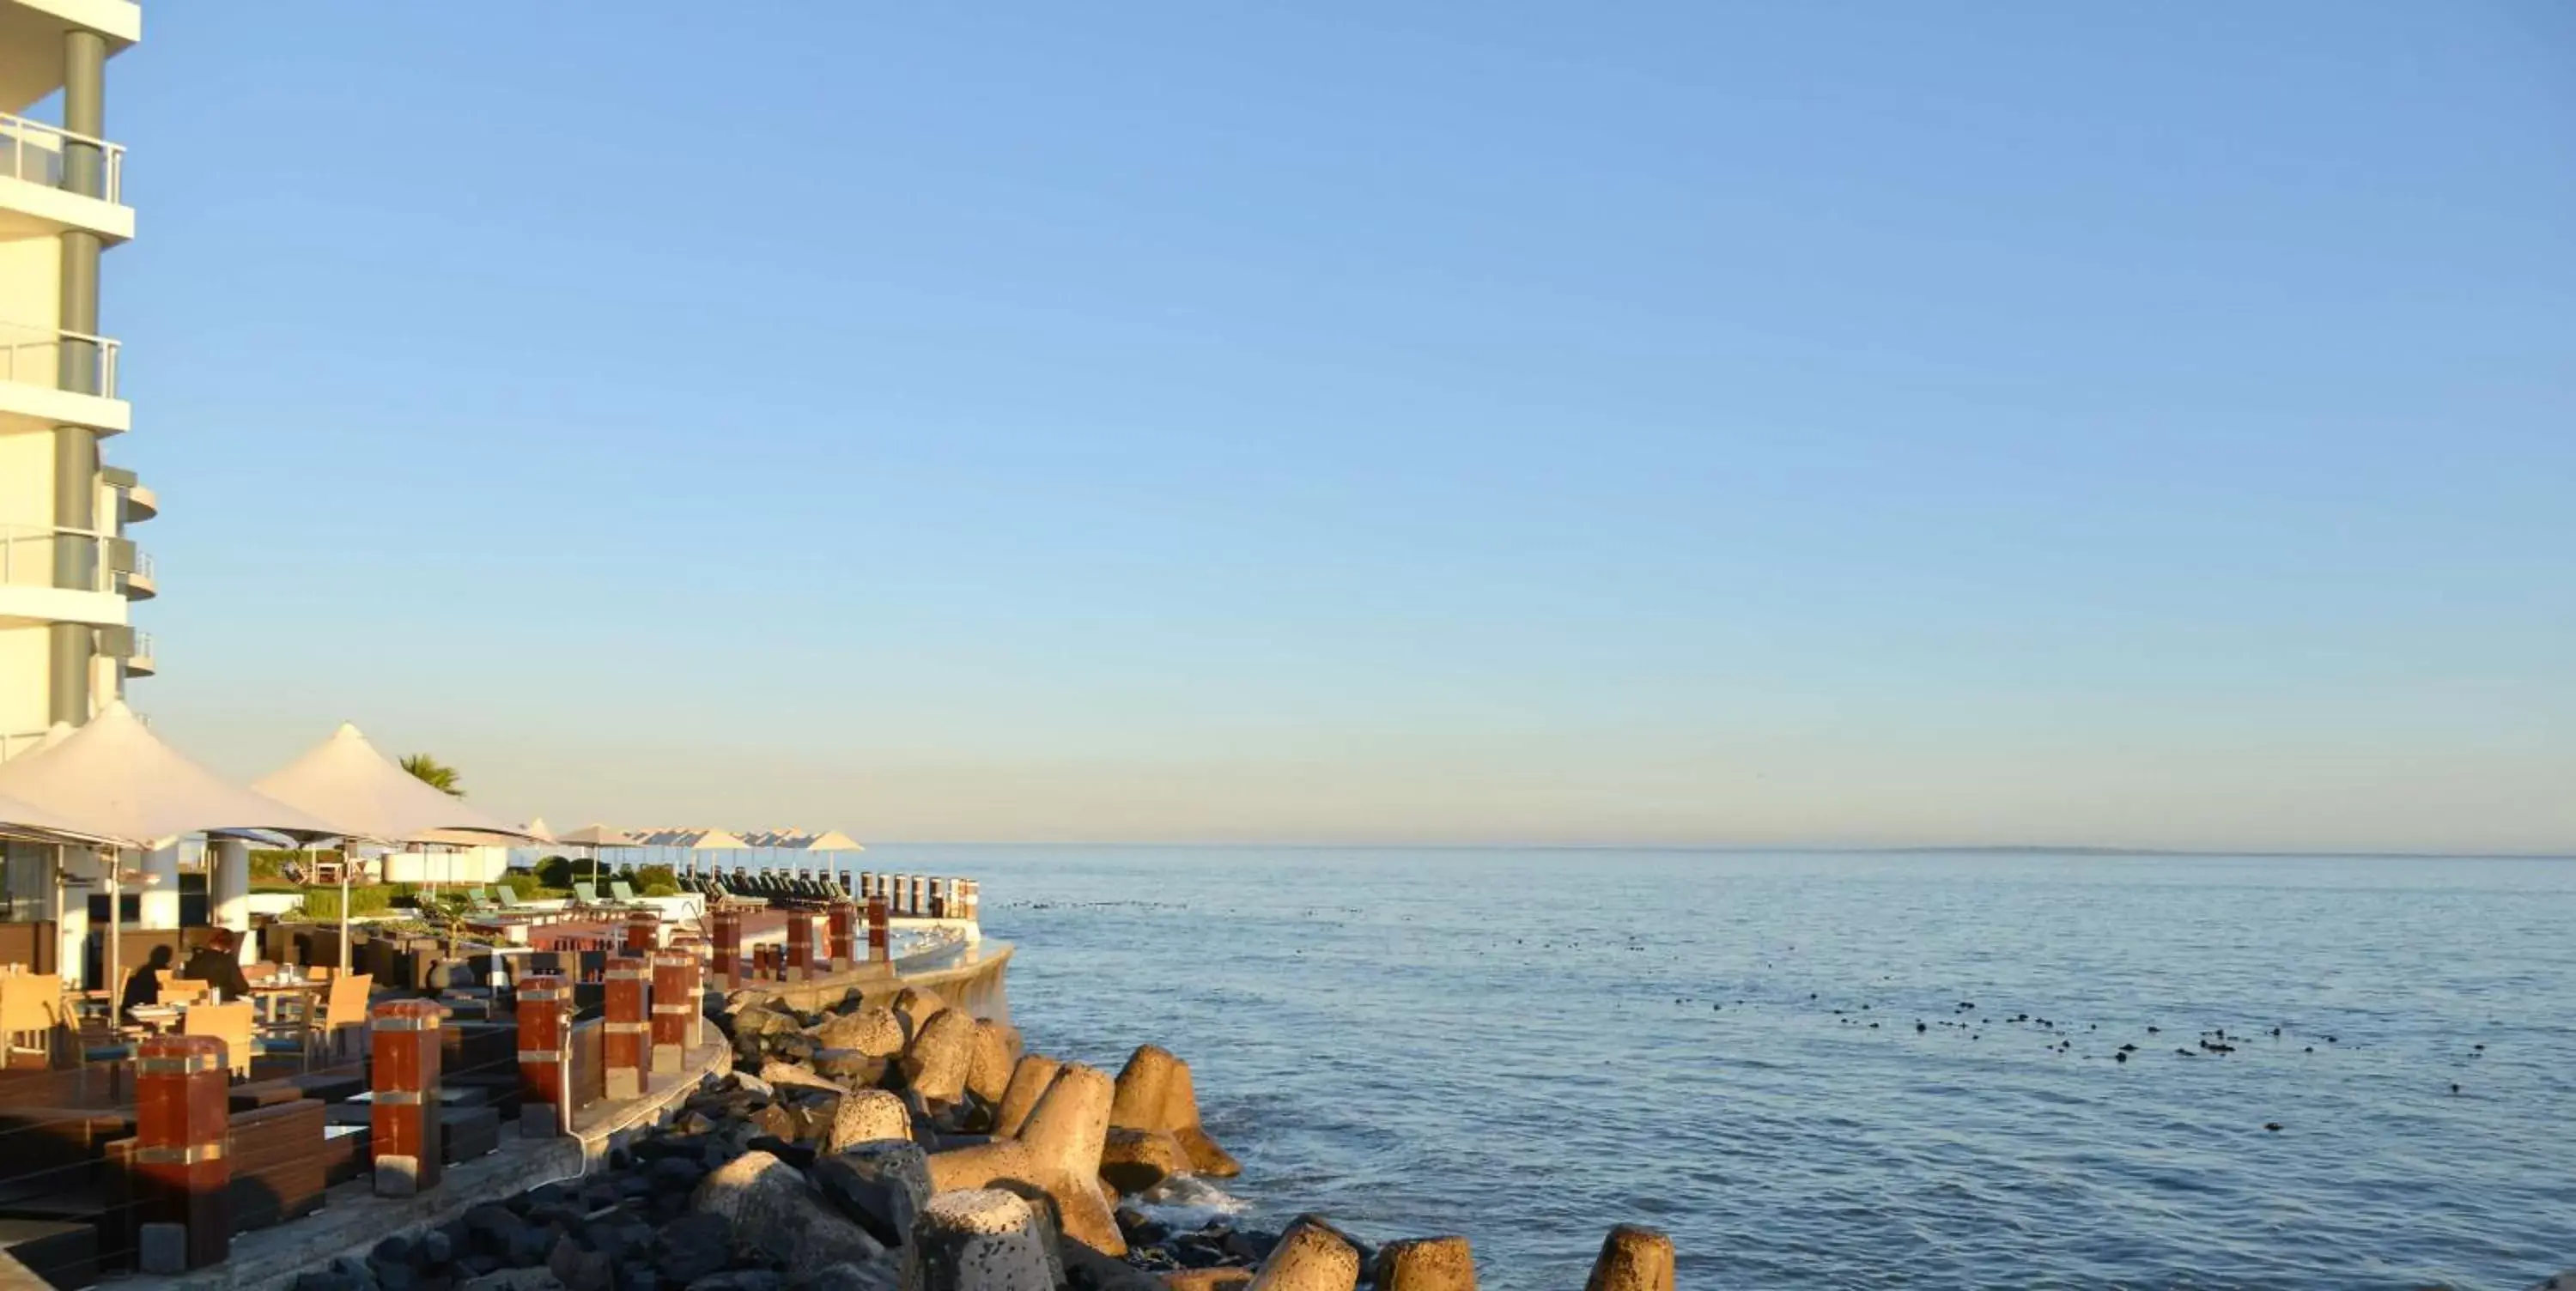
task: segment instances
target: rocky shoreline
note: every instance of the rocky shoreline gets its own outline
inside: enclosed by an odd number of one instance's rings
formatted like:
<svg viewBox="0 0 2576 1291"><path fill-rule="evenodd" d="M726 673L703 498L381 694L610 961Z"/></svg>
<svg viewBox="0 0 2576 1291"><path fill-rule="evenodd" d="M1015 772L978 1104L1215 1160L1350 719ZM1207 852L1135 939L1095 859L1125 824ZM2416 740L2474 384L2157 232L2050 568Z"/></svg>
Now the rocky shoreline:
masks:
<svg viewBox="0 0 2576 1291"><path fill-rule="evenodd" d="M1473 1291L1476 1271L1466 1238L1439 1236L1369 1245L1318 1215L1301 1216L1278 1233L1237 1227L1223 1217L1181 1232L1121 1203L1179 1176L1234 1177L1241 1168L1201 1127L1188 1063L1157 1045L1139 1046L1118 1075L1024 1051L1017 1029L952 1008L933 991L907 987L873 1005L856 990L821 1012L800 1012L757 992L741 992L709 1011L735 1048L736 1073L706 1080L668 1123L611 1152L605 1169L471 1209L452 1222L300 1276L295 1291L1232 1291ZM1621 1225L1607 1236L1585 1291L1673 1291L1674 1248L1661 1232Z"/></svg>

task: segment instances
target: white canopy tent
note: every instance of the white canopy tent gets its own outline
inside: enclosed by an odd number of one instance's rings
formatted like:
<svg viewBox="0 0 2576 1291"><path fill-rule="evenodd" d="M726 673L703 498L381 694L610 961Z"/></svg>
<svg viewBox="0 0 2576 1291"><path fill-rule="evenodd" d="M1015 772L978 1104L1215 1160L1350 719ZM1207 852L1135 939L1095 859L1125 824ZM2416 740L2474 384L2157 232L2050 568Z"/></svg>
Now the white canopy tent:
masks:
<svg viewBox="0 0 2576 1291"><path fill-rule="evenodd" d="M53 828L103 843L110 913L107 965L110 990L121 986L121 888L125 878L121 849L153 850L190 834L269 834L300 841L341 834L337 827L292 805L229 782L169 747L120 701L112 703L80 728L0 765L0 794L19 799L59 822ZM59 872L55 884L57 929L62 928L62 884Z"/></svg>
<svg viewBox="0 0 2576 1291"><path fill-rule="evenodd" d="M624 831L597 822L557 835L552 841L563 844L590 847L592 854L593 865L592 880L595 884L599 879L602 849L609 847L635 847L641 845L635 837Z"/></svg>
<svg viewBox="0 0 2576 1291"><path fill-rule="evenodd" d="M821 857L821 865L826 879L847 891L849 887L839 874L840 854L864 852L865 848L853 838L838 830L826 830L819 833L790 828L781 830L749 831L742 836L749 845L756 848L803 852Z"/></svg>
<svg viewBox="0 0 2576 1291"><path fill-rule="evenodd" d="M351 839L391 845L492 843L530 839L527 829L502 821L414 777L378 751L353 724L343 723L328 739L254 785L258 790L332 824L332 832ZM340 967L348 968L348 866L343 866Z"/></svg>

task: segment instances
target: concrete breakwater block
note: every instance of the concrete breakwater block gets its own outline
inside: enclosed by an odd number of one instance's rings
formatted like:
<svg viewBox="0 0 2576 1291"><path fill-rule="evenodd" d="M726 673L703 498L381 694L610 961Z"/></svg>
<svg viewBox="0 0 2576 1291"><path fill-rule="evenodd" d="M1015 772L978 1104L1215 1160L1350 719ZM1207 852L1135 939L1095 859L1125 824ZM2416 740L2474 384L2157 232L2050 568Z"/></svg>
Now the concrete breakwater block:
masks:
<svg viewBox="0 0 2576 1291"><path fill-rule="evenodd" d="M879 1242L891 1248L908 1242L916 1219L932 1197L927 1155L916 1145L907 1141L880 1140L821 1157L810 1173L821 1192Z"/></svg>
<svg viewBox="0 0 2576 1291"><path fill-rule="evenodd" d="M1374 1284L1378 1291L1476 1291L1476 1273L1469 1240L1461 1236L1437 1237L1391 1241L1381 1248L1375 1264Z"/></svg>
<svg viewBox="0 0 2576 1291"><path fill-rule="evenodd" d="M1635 1225L1618 1225L1609 1232L1586 1284L1586 1291L1673 1291L1675 1284L1675 1253L1670 1237L1659 1230Z"/></svg>
<svg viewBox="0 0 2576 1291"><path fill-rule="evenodd" d="M1054 1275L1039 1228L1039 1218L1027 1202L1011 1192L991 1187L939 1193L922 1209L907 1247L901 1285L905 1291L1054 1291Z"/></svg>
<svg viewBox="0 0 2576 1291"><path fill-rule="evenodd" d="M896 1094L881 1089L868 1089L843 1094L824 1138L824 1152L838 1153L858 1145L887 1140L911 1141L912 1119L904 1100Z"/></svg>
<svg viewBox="0 0 2576 1291"><path fill-rule="evenodd" d="M1110 1124L1120 1128L1163 1132L1171 1135L1188 1155L1193 1173L1216 1177L1234 1177L1240 1173L1240 1164L1207 1136L1202 1128L1188 1064L1160 1046L1138 1046L1118 1076Z"/></svg>
<svg viewBox="0 0 2576 1291"><path fill-rule="evenodd" d="M914 1036L900 1064L908 1086L934 1105L948 1105L962 1101L978 1035L974 1020L958 1010L944 1010L930 1017Z"/></svg>
<svg viewBox="0 0 2576 1291"><path fill-rule="evenodd" d="M1289 1227L1249 1283L1249 1291L1355 1291L1362 1263L1359 1249L1336 1229L1303 1217Z"/></svg>
<svg viewBox="0 0 2576 1291"><path fill-rule="evenodd" d="M983 1102L996 1105L1002 1100L1022 1051L1022 1039L1015 1026L986 1019L978 1019L973 1023L974 1029L970 1060L965 1082L967 1090Z"/></svg>
<svg viewBox="0 0 2576 1291"><path fill-rule="evenodd" d="M997 1111L994 1132L999 1137L1016 1137L1037 1102L1062 1069L1060 1061L1031 1053L1020 1058L1014 1066Z"/></svg>
<svg viewBox="0 0 2576 1291"><path fill-rule="evenodd" d="M1107 1133L1100 1171L1103 1182L1120 1194L1144 1193L1172 1176L1191 1172L1192 1162L1179 1142L1166 1132L1112 1127Z"/></svg>
<svg viewBox="0 0 2576 1291"><path fill-rule="evenodd" d="M820 1048L852 1051L865 1057L890 1059L903 1051L908 1034L903 1023L890 1008L868 1007L846 1015L833 1015L820 1023L811 1031Z"/></svg>
<svg viewBox="0 0 2576 1291"><path fill-rule="evenodd" d="M929 1161L935 1192L1013 1185L1032 1185L1054 1201L1064 1235L1106 1255L1123 1256L1127 1248L1099 1176L1114 1085L1106 1074L1080 1064L1066 1064L1047 1087L1013 1139L938 1152Z"/></svg>

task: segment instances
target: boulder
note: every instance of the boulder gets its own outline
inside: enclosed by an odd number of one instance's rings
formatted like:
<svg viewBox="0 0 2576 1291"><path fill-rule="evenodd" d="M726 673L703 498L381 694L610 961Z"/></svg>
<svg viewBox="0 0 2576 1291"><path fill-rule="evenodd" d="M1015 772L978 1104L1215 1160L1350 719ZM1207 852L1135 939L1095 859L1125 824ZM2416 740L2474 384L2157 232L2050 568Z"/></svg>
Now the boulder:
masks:
<svg viewBox="0 0 2576 1291"><path fill-rule="evenodd" d="M901 1270L899 1263L891 1258L863 1264L846 1262L829 1265L798 1277L789 1283L791 1291L899 1291Z"/></svg>
<svg viewBox="0 0 2576 1291"><path fill-rule="evenodd" d="M814 1073L852 1089L875 1087L881 1085L890 1064L888 1057L865 1054L856 1049L819 1049L810 1061Z"/></svg>
<svg viewBox="0 0 2576 1291"><path fill-rule="evenodd" d="M1609 1232L1587 1280L1586 1291L1675 1291L1675 1252L1670 1238L1659 1230L1633 1225L1618 1225Z"/></svg>
<svg viewBox="0 0 2576 1291"><path fill-rule="evenodd" d="M1064 1282L1069 1291L1166 1291L1160 1278L1123 1260L1106 1257L1076 1242L1064 1251Z"/></svg>
<svg viewBox="0 0 2576 1291"><path fill-rule="evenodd" d="M1110 1256L1123 1256L1127 1250L1110 1202L1098 1178L1113 1087L1107 1075L1082 1064L1066 1064L1026 1118L1018 1138L939 1152L929 1159L934 1192L1018 1184L1040 1189L1053 1201L1063 1235Z"/></svg>
<svg viewBox="0 0 2576 1291"><path fill-rule="evenodd" d="M689 1202L695 1213L721 1215L731 1223L733 1242L794 1266L815 1267L841 1261L865 1262L883 1253L883 1246L826 1202L801 1172L765 1151L746 1154L709 1173Z"/></svg>
<svg viewBox="0 0 2576 1291"><path fill-rule="evenodd" d="M845 1215L888 1248L902 1244L932 1194L927 1155L910 1141L891 1140L862 1143L819 1159L811 1175L821 1193Z"/></svg>
<svg viewBox="0 0 2576 1291"><path fill-rule="evenodd" d="M800 1088L822 1089L837 1093L843 1092L844 1086L804 1068L787 1062L772 1060L761 1065L757 1078L781 1093Z"/></svg>
<svg viewBox="0 0 2576 1291"><path fill-rule="evenodd" d="M1475 1291L1477 1283L1470 1243L1462 1235L1392 1241L1382 1247L1375 1262L1374 1284L1378 1291Z"/></svg>
<svg viewBox="0 0 2576 1291"><path fill-rule="evenodd" d="M653 1238L651 1262L666 1276L681 1283L718 1271L730 1262L732 1227L730 1220L719 1214L694 1212L660 1227Z"/></svg>
<svg viewBox="0 0 2576 1291"><path fill-rule="evenodd" d="M1171 1134L1188 1154L1194 1173L1215 1177L1232 1177L1240 1173L1240 1164L1207 1136L1201 1126L1189 1065L1159 1046L1144 1045L1136 1049L1119 1075L1111 1117L1112 1126L1143 1130L1158 1130Z"/></svg>
<svg viewBox="0 0 2576 1291"><path fill-rule="evenodd" d="M965 1082L967 1090L983 1103L998 1104L1004 1096L1021 1051L1021 1039L1017 1029L1008 1024L987 1019L974 1021L971 1055Z"/></svg>
<svg viewBox="0 0 2576 1291"><path fill-rule="evenodd" d="M456 1284L456 1291L566 1291L563 1283L549 1270L543 1267L503 1269L473 1277Z"/></svg>
<svg viewBox="0 0 2576 1291"><path fill-rule="evenodd" d="M864 1008L854 1013L830 1016L812 1032L812 1037L821 1049L848 1050L867 1057L890 1058L903 1050L909 1032L893 1011L883 1008Z"/></svg>
<svg viewBox="0 0 2576 1291"><path fill-rule="evenodd" d="M1106 1136L1100 1170L1101 1180L1121 1195L1146 1192L1171 1177L1191 1171L1191 1162L1179 1142L1166 1132L1111 1127Z"/></svg>
<svg viewBox="0 0 2576 1291"><path fill-rule="evenodd" d="M918 1035L931 1019L949 1007L944 999L928 988L907 986L898 991L889 1004L891 1011L902 1023L907 1044Z"/></svg>
<svg viewBox="0 0 2576 1291"><path fill-rule="evenodd" d="M781 1291L783 1280L779 1273L766 1269L744 1269L724 1272L694 1280L687 1284L686 1291Z"/></svg>
<svg viewBox="0 0 2576 1291"><path fill-rule="evenodd" d="M1021 1057L1015 1065L995 1118L994 1133L1002 1137L1016 1137L1031 1111L1062 1069L1062 1064L1053 1059L1033 1054Z"/></svg>
<svg viewBox="0 0 2576 1291"><path fill-rule="evenodd" d="M839 1153L859 1144L885 1140L911 1141L912 1119L903 1098L884 1090L866 1089L843 1094L822 1141L826 1153Z"/></svg>
<svg viewBox="0 0 2576 1291"><path fill-rule="evenodd" d="M1290 1226L1249 1283L1247 1291L1354 1291L1363 1261L1355 1244L1329 1225L1302 1218Z"/></svg>
<svg viewBox="0 0 2576 1291"><path fill-rule="evenodd" d="M915 1034L900 1063L907 1085L935 1105L953 1104L962 1101L978 1035L974 1020L959 1010L944 1010L930 1017Z"/></svg>

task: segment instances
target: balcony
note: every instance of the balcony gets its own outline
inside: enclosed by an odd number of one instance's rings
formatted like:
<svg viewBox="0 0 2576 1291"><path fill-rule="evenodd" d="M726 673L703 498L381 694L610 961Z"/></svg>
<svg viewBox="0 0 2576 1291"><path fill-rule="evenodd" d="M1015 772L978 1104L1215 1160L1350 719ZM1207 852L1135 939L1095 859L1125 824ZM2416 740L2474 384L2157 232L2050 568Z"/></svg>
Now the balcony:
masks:
<svg viewBox="0 0 2576 1291"><path fill-rule="evenodd" d="M122 505L122 518L128 524L144 522L154 518L159 514L157 493L148 486L137 483L120 489Z"/></svg>
<svg viewBox="0 0 2576 1291"><path fill-rule="evenodd" d="M154 641L150 633L136 632L133 636L130 651L124 659L125 670L128 677L152 676L157 674L157 661L154 650Z"/></svg>
<svg viewBox="0 0 2576 1291"><path fill-rule="evenodd" d="M0 525L0 626L69 622L106 626L127 623L127 602L157 596L157 586L151 582L150 560L125 540L87 531L48 526ZM120 566L140 566L146 586L138 596L130 583L135 575Z"/></svg>
<svg viewBox="0 0 2576 1291"><path fill-rule="evenodd" d="M158 593L153 560L149 553L142 552L128 539L108 538L104 549L111 573L115 576L118 589L130 602L154 599Z"/></svg>
<svg viewBox="0 0 2576 1291"><path fill-rule="evenodd" d="M130 407L118 397L119 341L55 327L0 321L0 423L0 429L40 430L63 424L84 425L110 435L130 428Z"/></svg>
<svg viewBox="0 0 2576 1291"><path fill-rule="evenodd" d="M113 243L133 237L135 216L122 202L123 146L22 117L0 112L0 236L38 236L76 229L90 231Z"/></svg>

